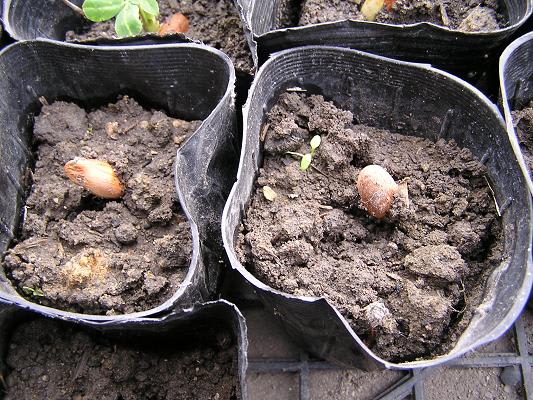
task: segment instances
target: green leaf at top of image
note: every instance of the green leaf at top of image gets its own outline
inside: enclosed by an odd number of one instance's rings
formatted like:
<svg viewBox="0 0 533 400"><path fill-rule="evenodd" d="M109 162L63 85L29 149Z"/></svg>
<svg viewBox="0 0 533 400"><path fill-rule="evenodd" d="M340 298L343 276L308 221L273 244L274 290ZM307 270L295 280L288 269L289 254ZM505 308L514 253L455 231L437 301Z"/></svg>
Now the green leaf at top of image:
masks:
<svg viewBox="0 0 533 400"><path fill-rule="evenodd" d="M140 9L146 13L151 15L156 16L159 14L159 8L157 0L139 0L139 5Z"/></svg>
<svg viewBox="0 0 533 400"><path fill-rule="evenodd" d="M140 34L143 28L142 23L140 19L139 12L139 7L128 2L124 7L119 13L116 18L115 23L115 31L120 37L133 36Z"/></svg>
<svg viewBox="0 0 533 400"><path fill-rule="evenodd" d="M90 20L94 22L100 22L108 20L116 16L123 9L126 4L126 0L85 0L82 6L83 11L86 17Z"/></svg>

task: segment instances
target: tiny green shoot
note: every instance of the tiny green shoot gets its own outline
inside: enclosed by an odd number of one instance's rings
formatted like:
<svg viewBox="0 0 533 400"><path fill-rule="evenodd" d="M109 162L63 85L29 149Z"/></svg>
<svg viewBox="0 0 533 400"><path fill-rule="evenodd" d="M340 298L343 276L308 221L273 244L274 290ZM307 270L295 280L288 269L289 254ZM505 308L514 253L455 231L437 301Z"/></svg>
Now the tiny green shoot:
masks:
<svg viewBox="0 0 533 400"><path fill-rule="evenodd" d="M287 153L301 158L300 165L300 171L306 171L311 164L313 158L317 149L321 143L321 138L319 135L315 135L311 140L310 145L310 152L306 154L303 154L295 152L287 152Z"/></svg>
<svg viewBox="0 0 533 400"><path fill-rule="evenodd" d="M43 297L44 295L44 293L41 289L37 288L33 288L25 286L23 286L22 289L26 295L29 295L37 297Z"/></svg>
<svg viewBox="0 0 533 400"><path fill-rule="evenodd" d="M159 23L157 19L159 12L159 8L157 0L84 0L83 4L81 8L77 6L68 0L62 0L65 4L91 21L96 22L106 21L115 18L115 30L118 36L123 37L139 35L142 31L149 32L157 32L159 29Z"/></svg>

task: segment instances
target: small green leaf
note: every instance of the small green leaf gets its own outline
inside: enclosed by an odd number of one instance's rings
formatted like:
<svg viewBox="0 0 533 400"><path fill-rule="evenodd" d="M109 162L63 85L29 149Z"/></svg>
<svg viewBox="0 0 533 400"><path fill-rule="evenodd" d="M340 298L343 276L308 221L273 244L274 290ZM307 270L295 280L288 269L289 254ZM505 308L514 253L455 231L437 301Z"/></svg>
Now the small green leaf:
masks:
<svg viewBox="0 0 533 400"><path fill-rule="evenodd" d="M142 23L139 16L139 10L138 6L127 3L117 16L115 22L115 29L117 34L121 37L130 36L134 36L140 34L142 30Z"/></svg>
<svg viewBox="0 0 533 400"><path fill-rule="evenodd" d="M310 154L306 154L302 157L300 165L300 170L304 171L308 169L311 163L312 159L312 155Z"/></svg>
<svg viewBox="0 0 533 400"><path fill-rule="evenodd" d="M108 20L116 16L124 7L126 3L126 0L85 0L82 6L83 11L86 17L90 20L94 22L99 22Z"/></svg>
<svg viewBox="0 0 533 400"><path fill-rule="evenodd" d="M23 285L22 289L24 293L28 295L32 295L34 293L34 289L30 287L24 286Z"/></svg>
<svg viewBox="0 0 533 400"><path fill-rule="evenodd" d="M140 9L149 14L156 16L159 14L159 7L157 1L158 0L139 0L139 5Z"/></svg>
<svg viewBox="0 0 533 400"><path fill-rule="evenodd" d="M311 140L310 145L312 150L315 150L320 146L321 142L321 138L319 135L315 135Z"/></svg>

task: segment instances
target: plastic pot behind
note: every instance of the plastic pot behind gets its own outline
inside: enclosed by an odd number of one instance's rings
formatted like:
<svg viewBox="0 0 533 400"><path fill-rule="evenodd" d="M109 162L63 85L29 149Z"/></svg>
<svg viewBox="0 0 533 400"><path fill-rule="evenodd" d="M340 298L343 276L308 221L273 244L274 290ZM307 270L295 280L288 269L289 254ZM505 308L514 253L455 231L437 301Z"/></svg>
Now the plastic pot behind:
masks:
<svg viewBox="0 0 533 400"><path fill-rule="evenodd" d="M425 22L406 25L396 25L374 22L347 20L280 29L278 17L286 7L294 6L298 7L300 0L238 0L242 7L244 20L248 29L249 40L255 60L260 66L274 52L290 48L308 45L321 45L347 47L407 61L428 63L451 72L465 74L471 71L480 71L492 59L496 58L509 37L525 22L532 12L531 0L518 1L514 0L503 0L510 26L495 31L478 33L462 32Z"/></svg>
<svg viewBox="0 0 533 400"><path fill-rule="evenodd" d="M533 195L533 183L531 179L531 172L523 160L522 154L513 124L511 112L515 110L520 110L533 100L533 31L517 39L507 47L500 58L500 80L502 103L505 118L510 141L524 171L530 190Z"/></svg>
<svg viewBox="0 0 533 400"><path fill-rule="evenodd" d="M199 128L178 150L175 175L176 186L181 206L190 224L193 247L190 264L185 278L171 298L155 308L141 312L116 316L90 315L63 311L30 302L19 295L5 275L4 271L0 271L0 301L13 304L51 316L97 323L103 321L118 321L152 315L173 308L182 309L213 298L220 285L222 246L219 233L215 233L213 226L218 227L225 199L233 183L237 160L235 148L234 69L228 57L211 47L195 44L123 47L94 47L56 43L46 40L15 43L0 53L0 91L4 94L0 109L1 133L0 150L0 252L2 256L15 236L24 211L24 201L28 188L27 177L32 164L31 136L33 127L33 116L40 111L40 96L51 102L58 100L73 101L85 108L92 108L115 100L119 94L128 94L146 107L165 110L169 115L189 120L204 120Z"/></svg>
<svg viewBox="0 0 533 400"><path fill-rule="evenodd" d="M342 365L370 369L378 367L407 369L433 366L446 362L502 335L519 315L528 297L532 285L531 264L531 200L525 181L507 138L504 122L496 106L474 88L457 78L425 65L406 63L347 49L309 46L280 52L267 61L259 71L244 110L244 136L237 180L226 204L222 220L222 231L225 247L232 265L296 341L315 355ZM282 92L295 86L322 94L342 109L351 111L358 122L399 133L403 133L427 138L433 141L440 139L455 140L459 147L466 147L487 167L497 203L502 214L506 257L489 277L481 304L477 307L472 320L452 350L441 356L428 360L400 363L393 363L383 360L370 351L335 308L323 298L300 297L281 292L265 285L248 272L238 260L234 247L238 230L254 189L254 182L262 162L261 129L267 113Z"/></svg>
<svg viewBox="0 0 533 400"><path fill-rule="evenodd" d="M514 126L511 111L523 109L529 102L533 101L533 32L517 39L506 48L500 59L500 83L502 106L506 122L507 130L511 144L522 169L530 190L533 195L533 182L531 176L532 172L524 160L517 135ZM528 306L533 308L533 298L530 298Z"/></svg>
<svg viewBox="0 0 533 400"><path fill-rule="evenodd" d="M31 40L39 38L53 39L59 41L65 41L65 34L72 30L76 31L81 27L90 26L91 22L64 4L62 0L3 0L2 11L2 18L6 31L16 40ZM143 34L140 38L145 37L154 43L169 42L197 41L190 38L187 33L167 35L162 37L156 34ZM232 62L237 66L237 75L242 75L244 79L252 73L253 68L252 61L246 61L246 65L240 66L235 61L241 59L235 57ZM124 42L124 39L112 39L101 38L95 40L81 41L85 44L109 44L113 41ZM238 5L234 0L224 0L234 3L235 13L240 15L241 11L237 11ZM218 38L212 43L215 47L224 46ZM69 0L73 3L81 7L83 0ZM135 44L136 39L126 38L125 40L131 44ZM227 51L226 53L232 57L236 56ZM244 38L244 30L240 32Z"/></svg>
<svg viewBox="0 0 533 400"><path fill-rule="evenodd" d="M40 374L46 374L46 379L39 383L39 389L52 385L51 392L60 389L54 381L54 377L71 380L68 390L75 391L75 387L100 390L97 386L92 389L87 376L88 370L101 370L104 376L112 375L111 381L119 388L124 381L128 386L134 382L148 390L159 385L166 390L175 390L162 381L154 385L153 381L137 380L137 374L143 374L142 359L132 366L131 355L127 349L132 349L141 354L145 351L153 361L153 352L165 358L173 355L174 346L187 352L193 342L198 355L203 355L205 345L231 352L231 348L235 347L234 358L237 399L244 400L248 398L245 379L247 367L247 332L245 320L237 307L228 302L222 300L197 305L181 313L175 313L159 318L143 318L134 324L125 322L118 326L102 326L100 330L84 329L85 335L79 339L80 328L70 323L38 317L13 307L3 307L0 311L0 328L3 333L0 342L0 365L4 379L8 379L11 371L7 371L6 358L8 351L15 351L10 344L15 338L16 328L27 323L34 323L43 328L52 326L67 329L74 329L74 334L67 339L71 344L62 350L64 354L50 355L51 363L57 356L57 362L52 365L44 364L42 359L28 360L16 357L16 361L24 363L23 367L31 367L32 372L28 378L35 380L41 379ZM185 388L190 393L202 393L203 380L199 379L193 386ZM174 364L169 363L164 369L170 374L175 367L178 376L180 371ZM122 351L105 352L107 348L114 345L121 347ZM62 341L58 338L46 343L47 346L58 347L63 345L55 344L54 340ZM94 362L95 357L103 351L104 359ZM78 368L73 368L69 363L74 358ZM79 343L83 346L81 353L76 353ZM44 366L53 367L49 370L41 371ZM44 343L37 343L39 349ZM126 382L124 376L131 376ZM3 390L9 393L9 386ZM45 338L49 334L43 331ZM204 383L213 385L213 381ZM68 362L63 363L63 356ZM44 354L41 358L48 359Z"/></svg>

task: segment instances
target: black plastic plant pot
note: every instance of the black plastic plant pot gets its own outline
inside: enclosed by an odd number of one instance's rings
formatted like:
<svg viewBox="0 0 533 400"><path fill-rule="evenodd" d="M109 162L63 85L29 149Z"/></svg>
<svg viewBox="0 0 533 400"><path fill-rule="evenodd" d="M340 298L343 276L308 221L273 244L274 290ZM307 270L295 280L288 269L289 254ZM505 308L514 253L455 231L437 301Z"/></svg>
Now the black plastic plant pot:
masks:
<svg viewBox="0 0 533 400"><path fill-rule="evenodd" d="M503 1L509 23L507 27L489 32L463 32L425 22L406 25L396 25L374 22L347 20L308 25L299 27L279 28L279 17L285 9L301 2L297 1L263 0L240 0L243 12L242 18L246 23L249 42L256 62L260 65L274 52L290 48L308 45L321 45L346 47L407 61L429 63L438 68L464 75L472 71L481 71L488 62L498 57L506 40L525 22L532 12L531 0L520 1L508 0Z"/></svg>
<svg viewBox="0 0 533 400"><path fill-rule="evenodd" d="M56 1L36 2L24 0L4 0L2 5L2 18L6 30L14 40L31 40L39 38L51 39L61 41L65 41L65 35L67 31L89 24L90 22L81 15L75 12L61 1ZM71 3L80 6L84 0L72 0Z"/></svg>
<svg viewBox="0 0 533 400"><path fill-rule="evenodd" d="M6 30L12 38L18 41L42 38L61 41L65 41L65 36L68 31L77 31L81 27L90 26L91 22L65 5L63 1L48 0L40 2L36 2L32 0L4 0L2 7L2 19ZM139 39L142 44L148 44L190 42L198 42L198 40L191 39L187 34L180 33L162 36L155 34L145 34L137 38L123 38L119 39L105 38L86 40L75 42L92 45L110 45L114 42L121 44L135 44ZM253 67L251 59L248 66L239 67L233 60L236 66L237 76L246 81L252 72ZM81 7L83 0L71 0L72 3ZM238 15L242 14L239 9ZM235 7L239 6L235 2ZM242 31L243 38L245 33Z"/></svg>
<svg viewBox="0 0 533 400"><path fill-rule="evenodd" d="M531 61L533 58L533 33L529 33L512 42L505 50L500 58L500 63L499 67L502 103L507 129L511 143L526 177L529 188L533 195L533 183L531 179L531 172L524 161L517 136L514 127L511 112L515 110L519 110L528 105L533 99L533 65Z"/></svg>
<svg viewBox="0 0 533 400"><path fill-rule="evenodd" d="M504 122L496 106L476 89L458 78L425 65L402 62L349 49L310 46L280 52L267 61L258 72L244 110L244 138L237 178L225 207L222 219L222 230L224 245L232 266L295 340L315 355L339 364L367 369L380 368L422 368L442 364L502 335L519 315L527 299L532 285L531 262L531 201L524 178L507 137ZM296 87L317 92L343 109L351 112L358 123L426 138L432 141L453 139L459 147L468 148L476 158L486 165L500 212L504 237L505 257L488 278L482 300L468 326L450 351L432 359L400 363L393 363L380 358L367 347L336 308L324 298L300 297L273 289L256 278L239 261L235 248L237 234L254 190L254 183L262 164L261 133L266 114L281 94Z"/></svg>
<svg viewBox="0 0 533 400"><path fill-rule="evenodd" d="M3 334L0 343L0 364L5 385L3 395L12 398L20 391L37 390L32 396L44 396L41 398L58 398L61 389L73 394L81 393L102 396L106 391L118 394L131 394L133 389L145 393L152 393L153 398L180 398L187 393L191 398L204 395L222 399L235 399L244 400L248 398L245 379L247 367L247 332L245 320L235 305L223 300L196 305L182 313L171 313L163 317L139 319L135 324L125 321L120 325L102 326L98 329L84 328L69 322L40 317L13 307L3 307L0 311L0 328ZM176 382L183 383L182 375L187 376L184 386L176 387ZM28 366L32 371L30 378L24 372ZM25 375L24 385L19 381L21 372ZM203 374L194 379L195 369ZM34 357L27 358L34 351Z"/></svg>
<svg viewBox="0 0 533 400"><path fill-rule="evenodd" d="M168 115L187 120L202 120L201 126L179 148L175 164L175 184L181 207L189 222L192 239L191 261L183 281L169 299L157 306L145 311L113 316L83 314L63 311L31 302L19 295L4 271L0 272L0 301L38 312L44 315L89 323L117 322L144 317L174 309L185 309L197 303L213 299L222 279L220 261L223 251L218 227L224 203L233 183L238 155L235 149L234 68L226 55L208 46L193 44L123 47L94 47L59 43L45 40L14 43L0 53L0 64L3 72L0 78L0 90L3 94L0 117L2 127L0 147L0 249L2 259L23 220L25 199L28 190L26 177L33 163L32 140L33 116L39 113L42 105L39 99L72 101L83 107L91 108L115 101L118 95L129 95L146 106L166 111Z"/></svg>
<svg viewBox="0 0 533 400"><path fill-rule="evenodd" d="M505 50L500 59L500 63L499 67L502 105L506 122L507 130L511 144L525 176L529 189L533 196L533 182L531 176L532 172L524 159L520 146L519 140L516 133L512 116L512 111L520 110L528 105L533 99L533 66L531 61L533 58L533 33L529 33L512 42ZM528 307L533 308L533 298L529 298Z"/></svg>

